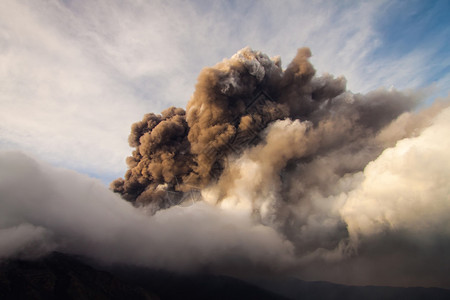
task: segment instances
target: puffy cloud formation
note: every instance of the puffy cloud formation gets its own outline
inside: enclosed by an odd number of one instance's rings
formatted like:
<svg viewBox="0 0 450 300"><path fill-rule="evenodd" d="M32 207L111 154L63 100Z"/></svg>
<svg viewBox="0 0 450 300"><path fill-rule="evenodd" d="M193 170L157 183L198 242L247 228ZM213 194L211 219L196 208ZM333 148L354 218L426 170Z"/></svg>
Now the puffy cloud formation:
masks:
<svg viewBox="0 0 450 300"><path fill-rule="evenodd" d="M450 148L450 142L447 137L450 129L450 109L448 108L433 120L433 125L426 129L417 137L400 140L393 148L386 149L377 159L366 166L363 172L353 175L353 180L358 182L357 187L346 194L346 200L340 211L348 227L351 236L355 238L360 236L377 234L387 229L398 231L407 231L411 234L425 240L430 239L430 233L448 235L450 234L450 221L447 217L450 212L450 186L447 181L450 176L450 156L448 152Z"/></svg>
<svg viewBox="0 0 450 300"><path fill-rule="evenodd" d="M280 60L245 48L231 58L203 71L187 109L169 108L160 115L149 114L133 125L129 141L135 149L127 161L130 168L123 179L116 180L112 186L127 202L95 181L77 173L53 168L18 153L0 153L0 257L34 256L54 250L85 255L107 263L126 263L178 271L205 271L230 274L289 274L312 280L327 280L350 284L427 285L450 287L447 267L450 263L449 196L450 145L447 138L450 127L450 109L446 100L423 109L414 109L421 98L419 93L380 89L363 95L345 91L345 80L327 75L315 77L308 49L300 49L294 61L283 71Z"/></svg>

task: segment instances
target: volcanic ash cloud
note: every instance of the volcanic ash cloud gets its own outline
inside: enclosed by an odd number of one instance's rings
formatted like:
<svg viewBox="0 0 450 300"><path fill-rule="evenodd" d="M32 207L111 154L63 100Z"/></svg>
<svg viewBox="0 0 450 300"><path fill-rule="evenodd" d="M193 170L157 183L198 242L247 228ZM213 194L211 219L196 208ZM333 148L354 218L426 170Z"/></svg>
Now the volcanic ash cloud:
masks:
<svg viewBox="0 0 450 300"><path fill-rule="evenodd" d="M407 243L417 243L412 230L419 224L446 237L442 214L434 220L435 212L448 206L448 193L443 172L430 169L430 174L417 180L410 180L414 174L425 174L432 164L423 163L424 158L410 154L408 164L400 154L402 145L418 144L412 148L425 149L440 139L420 143L435 125L445 131L447 125L436 121L448 104L445 100L423 110L415 109L422 96L418 91L403 92L381 89L364 94L354 94L346 90L345 78L324 74L318 77L308 58L312 55L307 47L300 49L292 62L283 70L280 58L271 58L260 52L245 48L213 67L203 69L199 76L195 91L185 110L171 107L160 115L149 114L131 128L130 145L136 149L128 160L129 168L124 179L119 179L112 183L112 189L137 206L150 207L152 211L195 200L204 201L223 210L246 215L254 222L272 228L292 244L299 264L341 261L366 250L360 242L386 231L395 236L402 229ZM430 159L446 155L446 143L438 143L443 150L435 155L427 154ZM436 176L440 176L439 187L429 181Z"/></svg>
<svg viewBox="0 0 450 300"><path fill-rule="evenodd" d="M88 256L109 264L132 264L183 272L202 271L225 274L289 274L312 280L327 280L351 284L426 285L450 287L447 267L450 263L450 195L450 147L447 136L450 131L450 110L447 99L420 110L416 107L422 98L421 93L379 89L365 94L353 94L345 89L345 79L327 74L318 77L309 61L310 49L302 48L292 62L283 70L280 59L271 57L245 47L231 58L201 72L195 91L185 110L172 107L159 114L149 113L132 126L129 142L135 149L127 161L129 168L124 177L111 183L113 193L88 177L65 170L55 169L22 154L0 152L0 258L19 256L34 257L54 250Z"/></svg>
<svg viewBox="0 0 450 300"><path fill-rule="evenodd" d="M272 123L284 120L299 121L309 129L305 137L289 146L293 148L302 148L304 153L295 155L279 163L283 166L277 172L300 165L299 160L306 161L318 157L324 157L332 153L343 152L364 153L358 161L341 166L340 175L362 170L365 165L381 153L385 146L375 139L377 133L403 113L412 109L418 101L418 97L397 92L380 90L364 95L355 95L345 90L346 81L343 77L335 78L328 74L315 78L315 71L308 59L312 55L307 47L300 49L292 62L283 70L279 58L270 58L258 51L243 48L229 60L225 60L213 67L203 69L199 76L195 91L185 110L172 107L159 114L146 114L142 121L133 124L128 143L135 149L127 161L129 168L124 177L112 182L111 187L125 199L139 205L152 205L161 208L168 208L174 202L167 199L167 195L201 189L217 181L224 171L231 156L239 156L252 146L262 147L262 138ZM400 139L409 136L406 132L394 138Z"/></svg>

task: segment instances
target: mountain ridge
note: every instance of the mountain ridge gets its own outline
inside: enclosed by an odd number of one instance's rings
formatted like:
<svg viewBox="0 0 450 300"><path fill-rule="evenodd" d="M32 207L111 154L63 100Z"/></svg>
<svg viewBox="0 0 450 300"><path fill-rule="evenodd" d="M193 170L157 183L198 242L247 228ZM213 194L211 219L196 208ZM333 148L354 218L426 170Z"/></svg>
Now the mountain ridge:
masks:
<svg viewBox="0 0 450 300"><path fill-rule="evenodd" d="M116 267L103 267L80 257L56 252L34 261L19 259L7 260L0 262L0 299L160 299L261 299L280 300L293 299L383 299L450 299L450 290L438 288L409 287L411 288L370 286L350 286L324 282L310 282L292 278L244 280L222 275L202 274L196 274L186 275L129 266Z"/></svg>

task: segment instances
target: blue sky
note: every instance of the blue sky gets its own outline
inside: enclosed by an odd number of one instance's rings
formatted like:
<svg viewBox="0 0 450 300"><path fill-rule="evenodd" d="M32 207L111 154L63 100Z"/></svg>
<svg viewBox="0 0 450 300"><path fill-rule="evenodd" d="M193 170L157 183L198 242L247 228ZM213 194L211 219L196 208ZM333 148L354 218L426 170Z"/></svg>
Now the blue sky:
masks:
<svg viewBox="0 0 450 300"><path fill-rule="evenodd" d="M2 0L0 6L0 150L22 150L54 165L75 170L99 178L106 183L126 172L125 158L131 151L126 141L131 124L149 112L158 112L172 105L185 107L194 89L198 74L203 67L213 65L247 45L272 56L280 55L284 66L292 59L298 47L309 46L313 53L312 61L319 74L326 72L347 77L349 89L354 92L365 92L381 87L403 89L427 88L429 103L437 97L447 97L450 89L450 1L136 1L70 1Z"/></svg>

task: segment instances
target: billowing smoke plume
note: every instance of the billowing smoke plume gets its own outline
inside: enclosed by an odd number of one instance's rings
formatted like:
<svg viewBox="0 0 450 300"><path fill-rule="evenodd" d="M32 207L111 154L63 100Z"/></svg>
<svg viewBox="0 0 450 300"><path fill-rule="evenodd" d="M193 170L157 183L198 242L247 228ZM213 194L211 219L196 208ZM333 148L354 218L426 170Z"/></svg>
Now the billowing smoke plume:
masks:
<svg viewBox="0 0 450 300"><path fill-rule="evenodd" d="M292 172L292 169L317 156L326 157L331 153L343 152L353 161L336 166L339 172L338 176L359 171L385 148L384 142L375 139L379 131L404 112L412 109L418 100L414 97L397 92L378 91L364 95L354 95L346 91L344 77L335 78L327 74L314 78L315 71L308 59L311 55L309 48L301 48L286 70L282 70L279 58L270 58L260 52L244 48L231 58L201 72L195 91L185 111L179 108L169 108L160 115L146 114L141 122L133 124L129 140L130 146L137 148L127 160L129 168L124 179L115 180L111 186L126 199L137 204L152 204L163 208L172 205L175 199L179 202L181 195L176 193L202 188L216 181L223 172L231 155L241 155L244 150L257 144L260 149L266 141L261 141L265 129L276 120L300 120L305 131L304 135L288 146L294 153L280 157L274 148L266 159L280 160L274 174L282 172ZM277 138L273 136L269 143L278 144Z"/></svg>
<svg viewBox="0 0 450 300"><path fill-rule="evenodd" d="M161 115L147 114L141 122L133 124L131 133L129 137L129 145L137 147L132 156L127 158L127 163L130 168L125 175L125 180L121 179L116 180L112 184L114 191L121 193L125 199L133 202L144 203L152 202L163 208L166 203L162 202L168 185L172 189L182 177L192 172L193 160L193 156L190 152L190 144L187 137L189 131L187 123L185 119L185 110L172 107L161 113Z"/></svg>
<svg viewBox="0 0 450 300"><path fill-rule="evenodd" d="M366 94L354 94L345 90L345 79L326 74L318 77L308 60L311 54L308 49L300 49L295 59L284 71L279 60L245 48L231 58L201 72L195 91L185 111L179 108L170 108L159 115L149 114L133 126L129 141L135 151L127 160L129 167L124 179L115 180L111 187L133 206L91 180L74 173L50 168L20 154L0 153L0 258L18 255L34 255L53 250L86 255L108 263L128 263L179 271L192 270L231 274L278 273L297 275L304 279L333 281L355 284L425 285L450 287L447 267L450 263L450 186L448 182L450 175L450 110L447 99L424 109L417 108L421 98L420 93L380 89Z"/></svg>

